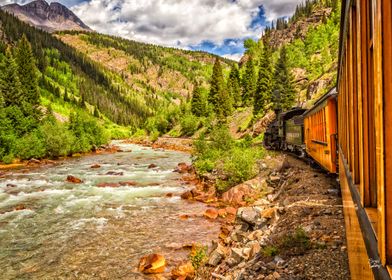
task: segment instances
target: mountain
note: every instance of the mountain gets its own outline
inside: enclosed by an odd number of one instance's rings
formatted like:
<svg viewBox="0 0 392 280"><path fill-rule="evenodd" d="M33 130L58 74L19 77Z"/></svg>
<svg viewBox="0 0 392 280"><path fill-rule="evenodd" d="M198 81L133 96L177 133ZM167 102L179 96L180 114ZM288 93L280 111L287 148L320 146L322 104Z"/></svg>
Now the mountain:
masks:
<svg viewBox="0 0 392 280"><path fill-rule="evenodd" d="M34 26L49 32L64 30L85 30L90 31L91 29L78 18L75 14L62 4L55 2L49 4L43 0L36 0L25 5L13 4L6 5L0 8L3 10L13 14L22 20Z"/></svg>

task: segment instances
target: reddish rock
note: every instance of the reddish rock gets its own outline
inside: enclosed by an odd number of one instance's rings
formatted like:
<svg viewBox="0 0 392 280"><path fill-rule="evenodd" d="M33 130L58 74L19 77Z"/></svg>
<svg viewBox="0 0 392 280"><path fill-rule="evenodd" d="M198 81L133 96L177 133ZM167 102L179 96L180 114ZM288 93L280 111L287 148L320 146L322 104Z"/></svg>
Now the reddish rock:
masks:
<svg viewBox="0 0 392 280"><path fill-rule="evenodd" d="M218 211L218 215L221 217L225 217L227 214L226 209L219 209Z"/></svg>
<svg viewBox="0 0 392 280"><path fill-rule="evenodd" d="M106 187L113 188L117 188L121 186L120 183L113 183L103 182L105 183L101 183L97 184L97 187L102 188L108 188Z"/></svg>
<svg viewBox="0 0 392 280"><path fill-rule="evenodd" d="M26 208L27 207L23 204L19 204L21 205L17 205L14 209L16 211L25 210Z"/></svg>
<svg viewBox="0 0 392 280"><path fill-rule="evenodd" d="M245 184L241 184L231 189L223 194L222 197L223 202L228 203L234 205L243 205L247 202L244 201L245 198L249 198L254 196L256 194L255 190L251 187Z"/></svg>
<svg viewBox="0 0 392 280"><path fill-rule="evenodd" d="M136 186L137 184L136 182L132 181L127 181L123 182L119 182L119 185L122 186Z"/></svg>
<svg viewBox="0 0 392 280"><path fill-rule="evenodd" d="M209 219L216 219L218 216L218 212L217 210L213 208L210 208L206 210L203 215L205 215L203 216Z"/></svg>
<svg viewBox="0 0 392 280"><path fill-rule="evenodd" d="M148 167L148 169L153 169L159 167L155 164L150 164Z"/></svg>
<svg viewBox="0 0 392 280"><path fill-rule="evenodd" d="M191 170L191 166L187 165L189 164L183 163L179 163L176 169L175 168L175 172L181 173L181 174L189 172Z"/></svg>
<svg viewBox="0 0 392 280"><path fill-rule="evenodd" d="M90 168L95 169L101 168L101 165L97 164L92 165Z"/></svg>
<svg viewBox="0 0 392 280"><path fill-rule="evenodd" d="M184 193L181 195L181 198L185 200L189 200L193 198L193 195L191 191L188 191Z"/></svg>
<svg viewBox="0 0 392 280"><path fill-rule="evenodd" d="M41 161L33 158L34 159L30 159L28 163L29 164L36 164L36 165L41 163Z"/></svg>
<svg viewBox="0 0 392 280"><path fill-rule="evenodd" d="M172 279L178 279L176 280L183 279L193 279L194 273L195 275L195 270L191 262L187 262L187 263L179 265L171 271L172 277Z"/></svg>
<svg viewBox="0 0 392 280"><path fill-rule="evenodd" d="M168 193L164 196L169 198L173 197L173 193Z"/></svg>
<svg viewBox="0 0 392 280"><path fill-rule="evenodd" d="M237 212L237 209L233 207L226 207L225 210L228 215L232 215L235 216Z"/></svg>
<svg viewBox="0 0 392 280"><path fill-rule="evenodd" d="M123 176L124 174L125 173L121 172L110 171L106 173L106 175L113 176Z"/></svg>
<svg viewBox="0 0 392 280"><path fill-rule="evenodd" d="M152 274L163 273L165 269L166 265L166 261L164 257L162 255L156 254L152 254L142 257L140 260L138 268L140 272L147 274Z"/></svg>
<svg viewBox="0 0 392 280"><path fill-rule="evenodd" d="M6 186L10 188L14 188L18 186L14 184L7 184Z"/></svg>
<svg viewBox="0 0 392 280"><path fill-rule="evenodd" d="M83 181L80 179L74 176L70 175L68 176L67 177L66 181L71 183L78 184L82 183Z"/></svg>
<svg viewBox="0 0 392 280"><path fill-rule="evenodd" d="M182 220L187 220L191 217L190 216L186 214L183 214L178 217Z"/></svg>

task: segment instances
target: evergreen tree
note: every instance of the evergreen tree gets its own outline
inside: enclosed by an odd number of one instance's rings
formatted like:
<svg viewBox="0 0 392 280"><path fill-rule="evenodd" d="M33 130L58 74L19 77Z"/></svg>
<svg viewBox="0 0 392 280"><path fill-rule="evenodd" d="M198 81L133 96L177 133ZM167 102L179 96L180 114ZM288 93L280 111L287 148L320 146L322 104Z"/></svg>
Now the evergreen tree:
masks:
<svg viewBox="0 0 392 280"><path fill-rule="evenodd" d="M17 64L18 68L18 73L19 79L21 86L21 90L24 96L24 101L34 106L38 105L40 96L38 88L38 80L37 69L35 63L35 59L32 50L31 45L24 34L18 42L15 52L15 60Z"/></svg>
<svg viewBox="0 0 392 280"><path fill-rule="evenodd" d="M253 100L254 96L257 86L257 80L255 68L254 63L252 57L249 57L248 61L246 63L245 68L245 72L242 80L243 86L243 93L242 97L243 105L246 106L253 104Z"/></svg>
<svg viewBox="0 0 392 280"><path fill-rule="evenodd" d="M254 105L254 116L260 113L264 113L266 108L271 101L272 95L272 90L273 86L272 75L273 72L271 58L271 50L268 43L265 43L263 53L260 64L259 74L256 93L255 92Z"/></svg>
<svg viewBox="0 0 392 280"><path fill-rule="evenodd" d="M232 102L234 107L240 107L242 103L242 98L240 75L239 69L237 65L234 65L231 69L227 83L227 87L229 95L231 96Z"/></svg>
<svg viewBox="0 0 392 280"><path fill-rule="evenodd" d="M220 62L218 58L216 58L214 66L211 80L210 85L210 91L208 99L208 101L214 108L218 105L217 102L217 97L220 91L222 91L224 87L224 79L222 70Z"/></svg>
<svg viewBox="0 0 392 280"><path fill-rule="evenodd" d="M23 102L23 96L17 70L18 68L10 49L7 49L5 59L3 65L2 64L3 69L0 69L2 74L0 77L0 95L2 95L3 101L6 107L14 105L21 106Z"/></svg>
<svg viewBox="0 0 392 280"><path fill-rule="evenodd" d="M294 104L295 100L295 92L293 84L293 78L288 67L288 59L285 47L282 47L280 53L280 57L275 67L274 80L274 89L273 87L275 108L279 109L286 110L290 109Z"/></svg>
<svg viewBox="0 0 392 280"><path fill-rule="evenodd" d="M210 91L208 101L212 106L215 113L219 120L222 120L231 113L232 107L231 101L227 90L225 86L225 82L224 80L223 73L219 59L217 58L214 65L211 81Z"/></svg>
<svg viewBox="0 0 392 280"><path fill-rule="evenodd" d="M208 112L208 107L206 95L201 87L197 86L196 85L192 95L191 104L191 108L192 114L199 117L206 116L207 116Z"/></svg>

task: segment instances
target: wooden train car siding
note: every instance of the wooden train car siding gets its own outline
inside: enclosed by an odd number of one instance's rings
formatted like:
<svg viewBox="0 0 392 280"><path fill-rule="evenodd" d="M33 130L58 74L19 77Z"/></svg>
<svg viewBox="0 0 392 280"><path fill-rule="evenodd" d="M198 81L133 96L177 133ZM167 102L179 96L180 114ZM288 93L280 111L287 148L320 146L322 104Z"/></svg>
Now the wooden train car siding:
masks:
<svg viewBox="0 0 392 280"><path fill-rule="evenodd" d="M337 131L336 125L337 121L336 117L337 111L336 105L335 92L327 94L316 106L304 114L304 120L305 142L307 153L323 167L331 173L337 173L336 150L336 143L335 139Z"/></svg>
<svg viewBox="0 0 392 280"><path fill-rule="evenodd" d="M339 70L338 75L338 101L339 171L344 203L351 273L353 279L371 279L371 269L377 279L390 279L391 268L387 266L392 264L392 105L392 7L391 0L344 0L343 5ZM382 264L376 266L369 263L369 257L373 263ZM356 215L352 210L355 203Z"/></svg>
<svg viewBox="0 0 392 280"><path fill-rule="evenodd" d="M385 94L384 99L385 108L384 113L384 118L385 122L384 126L385 134L385 181L386 189L385 193L386 237L387 235L386 244L386 260L388 265L392 265L392 206L392 146L391 148L392 140L392 86L392 46L391 42L392 38L392 5L391 1L383 1L382 5L383 17L383 32L384 36L383 43L383 63L384 85L384 91L390 94Z"/></svg>

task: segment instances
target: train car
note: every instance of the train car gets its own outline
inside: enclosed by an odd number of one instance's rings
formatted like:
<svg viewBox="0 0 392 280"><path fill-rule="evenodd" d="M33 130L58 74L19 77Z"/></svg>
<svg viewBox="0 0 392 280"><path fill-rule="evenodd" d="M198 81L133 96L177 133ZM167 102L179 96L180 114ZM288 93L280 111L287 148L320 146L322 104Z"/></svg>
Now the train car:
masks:
<svg viewBox="0 0 392 280"><path fill-rule="evenodd" d="M303 114L304 122L304 126L306 153L315 160L318 164L331 173L337 173L337 151L336 147L337 131L337 106L336 95L337 97L336 89L333 89L316 102L314 106Z"/></svg>
<svg viewBox="0 0 392 280"><path fill-rule="evenodd" d="M351 279L391 279L392 269L392 0L343 0L342 5L342 17L338 74L338 125L339 175L342 191L346 228Z"/></svg>
<svg viewBox="0 0 392 280"><path fill-rule="evenodd" d="M291 110L283 113L276 112L277 117L269 126L266 131L264 135L264 145L268 148L278 150L289 150L293 152L300 152L303 147L303 122L301 116L306 110L299 108L295 108Z"/></svg>

